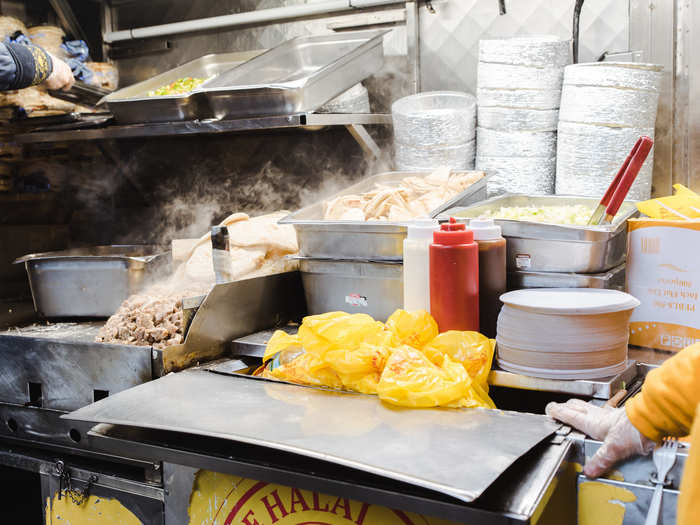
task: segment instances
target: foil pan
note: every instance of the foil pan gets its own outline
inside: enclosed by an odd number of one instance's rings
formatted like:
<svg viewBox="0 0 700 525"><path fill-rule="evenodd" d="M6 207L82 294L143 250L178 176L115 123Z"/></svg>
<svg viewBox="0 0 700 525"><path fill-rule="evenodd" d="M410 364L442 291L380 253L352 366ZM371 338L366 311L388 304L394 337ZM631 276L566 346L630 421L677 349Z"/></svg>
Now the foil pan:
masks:
<svg viewBox="0 0 700 525"><path fill-rule="evenodd" d="M487 192L489 197L507 193L526 193L536 195L545 195L554 193L556 160L554 157L546 158L492 157L476 157L476 169L484 171L489 177Z"/></svg>
<svg viewBox="0 0 700 525"><path fill-rule="evenodd" d="M654 138L654 128L624 128L570 123L561 121L558 130L556 188L556 194L572 194L599 197L604 194L610 183L639 137L644 135ZM645 200L650 198L652 179L654 150L652 149L629 192L628 198L635 200Z"/></svg>
<svg viewBox="0 0 700 525"><path fill-rule="evenodd" d="M570 40L561 40L555 35L534 35L533 36L483 40L479 40L479 61L503 64L520 65L539 67L562 67L570 63Z"/></svg>
<svg viewBox="0 0 700 525"><path fill-rule="evenodd" d="M556 132L505 131L501 131L477 127L477 156L484 157L532 157L549 158L556 156Z"/></svg>
<svg viewBox="0 0 700 525"><path fill-rule="evenodd" d="M597 62L572 65L565 68L564 79L564 84L622 88L627 89L652 91L659 93L661 85L663 66L651 64L627 63Z"/></svg>
<svg viewBox="0 0 700 525"><path fill-rule="evenodd" d="M505 131L556 131L557 129L559 111L556 109L540 110L494 107L486 107L480 106L478 112L478 126L491 129Z"/></svg>
<svg viewBox="0 0 700 525"><path fill-rule="evenodd" d="M364 114L371 113L368 92L367 90L360 82L354 86L326 104L316 111L320 113L337 113Z"/></svg>
<svg viewBox="0 0 700 525"><path fill-rule="evenodd" d="M474 96L466 93L456 92L428 92L401 98L392 104L392 115L395 141L408 145L430 147L455 146L474 140L476 123L476 100Z"/></svg>
<svg viewBox="0 0 700 525"><path fill-rule="evenodd" d="M564 85L559 113L560 120L564 121L613 126L640 127L654 127L657 113L659 92L605 87Z"/></svg>
<svg viewBox="0 0 700 525"><path fill-rule="evenodd" d="M469 142L455 146L443 147L416 147L395 141L394 143L395 151L395 160L396 168L403 171L434 169L439 166L447 166L453 169L459 170L470 169L474 166L474 162L476 146L476 140L471 140Z"/></svg>
<svg viewBox="0 0 700 525"><path fill-rule="evenodd" d="M559 108L561 96L561 89L508 89L486 88L479 87L477 90L477 103L479 108L488 107L518 108L543 110Z"/></svg>
<svg viewBox="0 0 700 525"><path fill-rule="evenodd" d="M483 62L478 63L478 84L480 88L525 89L557 90L561 89L563 78L564 69L557 67L547 67L539 68L516 65L495 64Z"/></svg>

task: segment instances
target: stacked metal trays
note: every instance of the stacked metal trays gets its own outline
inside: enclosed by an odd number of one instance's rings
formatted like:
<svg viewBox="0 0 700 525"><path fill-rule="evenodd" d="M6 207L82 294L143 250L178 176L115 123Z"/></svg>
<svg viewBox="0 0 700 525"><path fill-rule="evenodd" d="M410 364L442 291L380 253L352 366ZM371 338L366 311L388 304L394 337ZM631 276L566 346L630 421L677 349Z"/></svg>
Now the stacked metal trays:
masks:
<svg viewBox="0 0 700 525"><path fill-rule="evenodd" d="M250 52L207 55L147 80L119 90L102 99L119 123L154 122L167 122L188 120L227 119L297 114L313 111L367 77L380 70L383 64L383 37L388 31L370 30L327 35L295 38L265 52L255 51ZM148 92L183 77L210 78L189 94L149 97Z"/></svg>
<svg viewBox="0 0 700 525"><path fill-rule="evenodd" d="M626 220L639 214L633 202L625 201L622 206L613 223L607 226L580 226L560 225L518 220L495 220L502 228L503 235L507 240L507 265L509 271L552 272L587 274L604 272L622 264L626 257L627 229ZM462 218L477 217L486 212L496 211L503 207L522 206L586 205L593 211L598 203L598 199L572 196L535 196L523 194L505 194L485 201L474 206L449 209L438 218L444 220L451 216Z"/></svg>
<svg viewBox="0 0 700 525"><path fill-rule="evenodd" d="M315 314L338 310L367 313L376 319L384 321L394 310L403 306L403 244L407 230L405 223L381 221L349 221L323 220L323 202L319 202L293 213L284 219L280 223L295 225L300 251L300 268L309 313ZM345 195L365 193L374 189L376 184L395 186L408 176L428 175L430 171L414 172L389 172L369 177L329 198L328 200ZM465 206L482 200L486 197L487 177L483 178L433 211L430 216L435 217L445 210L455 206Z"/></svg>

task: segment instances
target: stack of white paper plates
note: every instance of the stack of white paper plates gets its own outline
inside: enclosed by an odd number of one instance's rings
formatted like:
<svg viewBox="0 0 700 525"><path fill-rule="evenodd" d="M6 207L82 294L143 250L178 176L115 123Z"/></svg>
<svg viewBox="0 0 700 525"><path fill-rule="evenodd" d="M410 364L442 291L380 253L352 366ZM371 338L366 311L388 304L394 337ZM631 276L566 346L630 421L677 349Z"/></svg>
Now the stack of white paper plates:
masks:
<svg viewBox="0 0 700 525"><path fill-rule="evenodd" d="M553 289L530 289L513 291L500 296L504 305L498 318L497 337L497 362L504 370L531 376L555 379L591 379L611 376L623 371L627 365L628 325L632 310L641 303L629 294L613 290L580 288L574 289L557 288Z"/></svg>

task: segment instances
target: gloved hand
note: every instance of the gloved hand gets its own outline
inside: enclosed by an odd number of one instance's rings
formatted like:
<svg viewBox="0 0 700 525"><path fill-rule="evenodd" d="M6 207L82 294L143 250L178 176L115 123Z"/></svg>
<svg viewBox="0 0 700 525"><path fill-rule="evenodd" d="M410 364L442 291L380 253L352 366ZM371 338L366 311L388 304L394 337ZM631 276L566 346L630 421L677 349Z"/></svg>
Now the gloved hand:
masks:
<svg viewBox="0 0 700 525"><path fill-rule="evenodd" d="M52 55L51 55L53 70L51 74L42 84L48 89L57 90L61 89L65 91L69 90L72 86L74 82L73 74L70 67L62 60Z"/></svg>
<svg viewBox="0 0 700 525"><path fill-rule="evenodd" d="M604 441L602 445L591 459L587 461L584 467L584 473L590 477L597 477L604 473L619 461L635 454L648 454L654 447L654 442L641 434L632 424L628 418L624 408L614 408L607 405L603 407L598 407L578 399L571 399L565 403L549 403L545 409L546 414L581 431L594 439Z"/></svg>

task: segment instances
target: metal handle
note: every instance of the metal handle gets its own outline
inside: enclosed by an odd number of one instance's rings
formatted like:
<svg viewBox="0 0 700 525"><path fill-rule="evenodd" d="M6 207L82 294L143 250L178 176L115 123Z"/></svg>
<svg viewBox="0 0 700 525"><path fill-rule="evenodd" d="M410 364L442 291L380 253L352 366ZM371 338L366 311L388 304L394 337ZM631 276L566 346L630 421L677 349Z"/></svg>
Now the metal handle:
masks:
<svg viewBox="0 0 700 525"><path fill-rule="evenodd" d="M659 517L662 500L663 490L663 484L657 484L655 488L647 516L645 521L645 525L657 525Z"/></svg>

